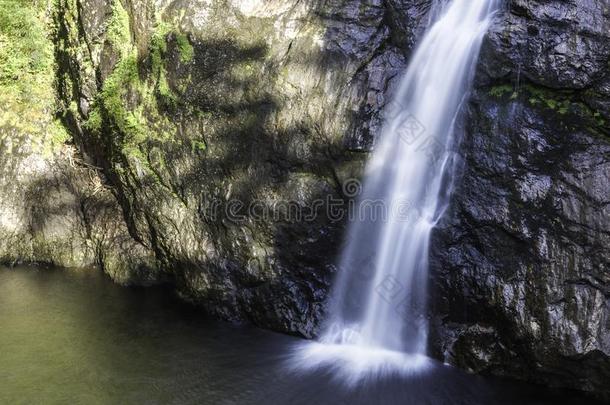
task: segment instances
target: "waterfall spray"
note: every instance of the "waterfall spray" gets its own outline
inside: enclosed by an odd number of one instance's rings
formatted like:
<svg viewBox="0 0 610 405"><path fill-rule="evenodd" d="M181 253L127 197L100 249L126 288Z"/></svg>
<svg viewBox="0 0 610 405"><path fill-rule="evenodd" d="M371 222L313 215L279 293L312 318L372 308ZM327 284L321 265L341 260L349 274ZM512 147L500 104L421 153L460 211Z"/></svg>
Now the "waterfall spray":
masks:
<svg viewBox="0 0 610 405"><path fill-rule="evenodd" d="M307 345L300 353L302 366L328 364L350 370L352 377L373 370L414 370L425 364L428 337L427 300L428 259L430 234L447 207L451 188L451 177L455 160L454 125L469 89L482 41L497 5L497 0L453 0L449 2L435 1L429 27L416 50L392 102L385 110L386 118L378 143L367 166L363 189L357 207L367 206L370 201L382 201L390 215L384 220L359 215L349 226L346 246L340 259L340 270L331 296L330 311L323 333L318 342Z"/></svg>

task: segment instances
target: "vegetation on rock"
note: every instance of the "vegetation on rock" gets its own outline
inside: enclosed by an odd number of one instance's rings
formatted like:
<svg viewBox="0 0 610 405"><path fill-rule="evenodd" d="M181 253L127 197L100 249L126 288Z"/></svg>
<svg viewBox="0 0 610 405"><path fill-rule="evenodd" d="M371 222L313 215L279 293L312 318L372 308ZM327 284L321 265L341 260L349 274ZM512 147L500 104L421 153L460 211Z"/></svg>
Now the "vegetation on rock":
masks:
<svg viewBox="0 0 610 405"><path fill-rule="evenodd" d="M4 150L9 153L23 141L31 141L32 147L44 152L51 152L68 139L68 134L59 122L54 117L57 108L54 88L55 66L53 55L53 43L50 36L51 29L48 2L41 0L1 0L0 5L0 139Z"/></svg>

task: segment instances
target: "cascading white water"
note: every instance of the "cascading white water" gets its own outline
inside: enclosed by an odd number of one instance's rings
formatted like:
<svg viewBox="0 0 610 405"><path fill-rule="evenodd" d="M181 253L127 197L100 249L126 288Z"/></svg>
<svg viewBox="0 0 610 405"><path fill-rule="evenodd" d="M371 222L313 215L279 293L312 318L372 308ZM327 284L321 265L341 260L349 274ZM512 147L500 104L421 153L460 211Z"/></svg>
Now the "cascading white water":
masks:
<svg viewBox="0 0 610 405"><path fill-rule="evenodd" d="M338 367L345 366L353 372L389 369L409 370L421 366L425 361L428 327L426 307L429 238L431 231L445 210L451 190L451 176L455 160L454 149L454 124L469 87L483 38L499 0L439 0L434 3L431 13L431 23L414 55L392 103L386 112L387 118L378 144L367 167L363 190L357 207L376 207L350 224L347 243L342 255L340 270L333 294L325 331L319 342L311 344L300 352L301 366L310 367L325 363ZM387 212L386 218L372 216L380 207Z"/></svg>

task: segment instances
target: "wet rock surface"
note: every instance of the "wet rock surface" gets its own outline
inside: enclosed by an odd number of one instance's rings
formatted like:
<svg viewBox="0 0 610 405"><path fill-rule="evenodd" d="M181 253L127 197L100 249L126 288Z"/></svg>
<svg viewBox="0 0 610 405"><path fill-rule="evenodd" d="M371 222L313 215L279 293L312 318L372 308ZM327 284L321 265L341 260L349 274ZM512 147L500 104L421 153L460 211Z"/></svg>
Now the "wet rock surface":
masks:
<svg viewBox="0 0 610 405"><path fill-rule="evenodd" d="M436 314L444 314L438 320L441 345L438 349L448 361L474 371L507 375L608 394L605 382L610 374L610 322L608 308L610 250L610 157L606 84L610 49L608 5L603 2L529 2L513 1L505 12L500 14L484 45L472 99L466 113L461 151L464 162L462 173L450 209L435 235L432 255Z"/></svg>

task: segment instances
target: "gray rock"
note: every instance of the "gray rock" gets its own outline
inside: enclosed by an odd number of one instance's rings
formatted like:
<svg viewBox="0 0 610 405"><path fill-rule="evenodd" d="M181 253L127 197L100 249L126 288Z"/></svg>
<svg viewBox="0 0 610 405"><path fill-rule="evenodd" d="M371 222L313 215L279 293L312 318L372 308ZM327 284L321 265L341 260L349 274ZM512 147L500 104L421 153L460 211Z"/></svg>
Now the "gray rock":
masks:
<svg viewBox="0 0 610 405"><path fill-rule="evenodd" d="M608 75L608 8L597 2L514 2L498 18L485 44L474 94L466 115L462 155L466 162L450 208L443 223L435 233L432 259L435 288L434 298L439 340L438 352L450 362L474 371L509 376L596 392L607 397L609 392L604 382L610 375L610 321L609 316L610 210L610 149L606 120L608 95L603 91Z"/></svg>

